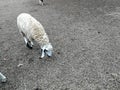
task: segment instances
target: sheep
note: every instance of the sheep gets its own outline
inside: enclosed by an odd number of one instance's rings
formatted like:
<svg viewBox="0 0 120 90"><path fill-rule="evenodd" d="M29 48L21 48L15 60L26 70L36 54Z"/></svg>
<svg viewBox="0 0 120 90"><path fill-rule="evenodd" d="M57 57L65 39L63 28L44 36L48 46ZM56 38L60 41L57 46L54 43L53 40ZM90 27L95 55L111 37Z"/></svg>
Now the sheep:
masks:
<svg viewBox="0 0 120 90"><path fill-rule="evenodd" d="M50 57L52 56L53 48L50 42L49 41L48 35L46 33L43 26L42 25L42 24L29 14L27 13L20 13L22 14L18 15L17 20L17 24L19 31L22 35L24 39L25 43L28 48L32 49L33 44L33 40L37 42L39 44L41 48L41 57L42 59L45 55L45 54Z"/></svg>
<svg viewBox="0 0 120 90"><path fill-rule="evenodd" d="M43 6L43 0L39 0L39 4Z"/></svg>
<svg viewBox="0 0 120 90"><path fill-rule="evenodd" d="M0 72L0 82L4 83L5 82L7 81L6 77Z"/></svg>

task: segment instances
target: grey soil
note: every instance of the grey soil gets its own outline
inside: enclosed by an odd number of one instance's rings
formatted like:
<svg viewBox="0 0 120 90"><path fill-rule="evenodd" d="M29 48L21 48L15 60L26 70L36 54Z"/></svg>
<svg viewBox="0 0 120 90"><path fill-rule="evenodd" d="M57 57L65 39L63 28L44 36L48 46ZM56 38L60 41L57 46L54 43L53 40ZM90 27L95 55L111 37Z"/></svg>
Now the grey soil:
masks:
<svg viewBox="0 0 120 90"><path fill-rule="evenodd" d="M0 71L8 78L7 83L0 83L0 90L120 90L120 0L45 0L45 5L41 7L38 3L38 0L0 0ZM16 19L18 15L23 12L25 12L30 14L43 24L52 44L54 48L54 53L51 58L45 57L44 59L40 59L40 50L38 45L36 42L35 44L32 50L31 50L26 47L22 37L19 33L16 23Z"/></svg>

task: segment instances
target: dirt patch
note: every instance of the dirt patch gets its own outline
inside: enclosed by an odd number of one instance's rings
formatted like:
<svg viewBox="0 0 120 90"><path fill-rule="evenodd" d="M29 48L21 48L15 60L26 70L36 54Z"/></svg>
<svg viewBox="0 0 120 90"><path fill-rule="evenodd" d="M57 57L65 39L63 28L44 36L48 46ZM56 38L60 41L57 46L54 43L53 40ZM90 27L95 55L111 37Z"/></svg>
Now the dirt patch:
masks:
<svg viewBox="0 0 120 90"><path fill-rule="evenodd" d="M119 13L119 9L120 5L119 0L59 0L45 0L45 5L43 6L38 5L38 0L1 0L0 3L0 63L0 71L7 77L8 81L4 84L0 83L0 90L119 90L120 86L120 73L119 75L120 69L120 32L119 27L120 29ZM36 42L32 50L28 49L25 45L22 37L19 33L16 23L16 19L18 15L23 12L29 13L42 23L47 33L54 48L54 55L50 58L46 57L40 60L40 48Z"/></svg>

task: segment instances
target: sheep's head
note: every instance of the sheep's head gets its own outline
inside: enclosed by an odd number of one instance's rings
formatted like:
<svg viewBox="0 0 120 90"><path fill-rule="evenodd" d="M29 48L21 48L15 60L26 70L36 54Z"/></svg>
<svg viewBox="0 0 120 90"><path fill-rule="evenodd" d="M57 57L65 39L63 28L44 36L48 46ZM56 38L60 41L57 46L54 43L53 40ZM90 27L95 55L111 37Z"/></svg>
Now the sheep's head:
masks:
<svg viewBox="0 0 120 90"><path fill-rule="evenodd" d="M42 59L45 55L45 54L49 57L51 57L53 52L53 48L51 44L51 43L44 45L41 49L42 54L41 57Z"/></svg>

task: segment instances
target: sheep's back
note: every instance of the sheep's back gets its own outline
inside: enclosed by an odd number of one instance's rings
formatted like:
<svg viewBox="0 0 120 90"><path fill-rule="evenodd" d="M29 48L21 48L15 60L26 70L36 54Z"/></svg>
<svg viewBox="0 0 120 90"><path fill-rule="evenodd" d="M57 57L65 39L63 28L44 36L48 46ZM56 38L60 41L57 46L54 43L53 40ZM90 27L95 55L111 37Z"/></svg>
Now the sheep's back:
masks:
<svg viewBox="0 0 120 90"><path fill-rule="evenodd" d="M30 15L26 13L24 13L20 14L17 18L17 23L19 30L25 33L27 37L34 39L36 41L41 44L44 44L49 42L49 39L44 29L44 28L40 22L35 19L35 18Z"/></svg>
<svg viewBox="0 0 120 90"><path fill-rule="evenodd" d="M35 24L33 28L31 34L32 32L32 36L34 40L38 42L38 43L42 45L43 44L49 43L49 39L48 36L45 31L43 27L41 26L43 25L37 25Z"/></svg>

